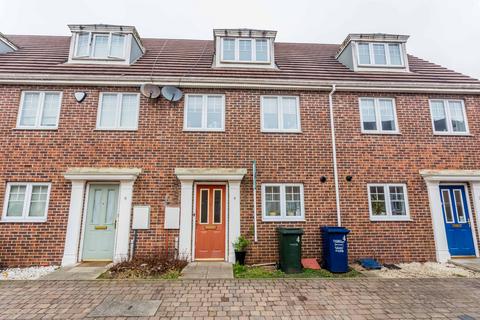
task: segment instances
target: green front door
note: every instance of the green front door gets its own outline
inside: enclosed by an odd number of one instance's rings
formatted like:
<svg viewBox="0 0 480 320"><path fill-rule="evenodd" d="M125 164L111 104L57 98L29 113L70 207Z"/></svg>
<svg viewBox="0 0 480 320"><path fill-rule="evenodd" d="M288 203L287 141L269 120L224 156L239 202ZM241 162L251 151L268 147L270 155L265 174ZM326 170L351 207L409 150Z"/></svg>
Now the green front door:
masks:
<svg viewBox="0 0 480 320"><path fill-rule="evenodd" d="M113 253L115 233L116 222L118 210L118 185L103 185L91 184L89 190L85 231L83 249L83 260L113 260Z"/></svg>

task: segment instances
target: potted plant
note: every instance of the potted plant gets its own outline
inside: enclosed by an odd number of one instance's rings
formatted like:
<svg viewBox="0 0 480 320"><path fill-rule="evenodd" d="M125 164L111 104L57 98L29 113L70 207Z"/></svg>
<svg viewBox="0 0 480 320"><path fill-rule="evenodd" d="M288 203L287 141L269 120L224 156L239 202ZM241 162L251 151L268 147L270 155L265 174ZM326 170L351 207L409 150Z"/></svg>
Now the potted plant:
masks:
<svg viewBox="0 0 480 320"><path fill-rule="evenodd" d="M235 252L236 263L243 265L245 264L246 250L246 249L250 243L250 241L243 236L239 236L235 242L233 242L233 244Z"/></svg>

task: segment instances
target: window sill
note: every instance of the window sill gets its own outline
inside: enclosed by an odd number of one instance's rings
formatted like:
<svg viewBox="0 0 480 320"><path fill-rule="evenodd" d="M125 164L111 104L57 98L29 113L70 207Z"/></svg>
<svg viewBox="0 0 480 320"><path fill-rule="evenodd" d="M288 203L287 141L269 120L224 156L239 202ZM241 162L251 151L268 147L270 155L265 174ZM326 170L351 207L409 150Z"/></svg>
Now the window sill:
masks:
<svg viewBox="0 0 480 320"><path fill-rule="evenodd" d="M17 219L19 220L13 219L5 219L5 218L1 220L0 223L44 223L48 220L46 218L44 219Z"/></svg>
<svg viewBox="0 0 480 320"><path fill-rule="evenodd" d="M291 134L301 134L303 133L302 130L288 131L290 130L268 130L262 129L261 132L264 133L274 133Z"/></svg>
<svg viewBox="0 0 480 320"><path fill-rule="evenodd" d="M133 132L138 131L138 128L95 128L94 131L120 131Z"/></svg>
<svg viewBox="0 0 480 320"><path fill-rule="evenodd" d="M370 221L375 222L412 222L413 220L409 217L374 217L370 216Z"/></svg>
<svg viewBox="0 0 480 320"><path fill-rule="evenodd" d="M58 127L16 127L12 130L21 131L57 131L58 129Z"/></svg>
<svg viewBox="0 0 480 320"><path fill-rule="evenodd" d="M361 133L367 135L400 135L402 134L398 131L394 131L390 132L386 131L368 131L362 130Z"/></svg>
<svg viewBox="0 0 480 320"><path fill-rule="evenodd" d="M183 131L186 132L225 132L225 129L200 129L184 128Z"/></svg>
<svg viewBox="0 0 480 320"><path fill-rule="evenodd" d="M272 218L263 216L262 218L262 222L304 222L306 221L305 218L301 217L297 218L284 218L286 217Z"/></svg>
<svg viewBox="0 0 480 320"><path fill-rule="evenodd" d="M242 64L246 65L250 64L261 65L270 65L271 63L271 61L253 61L229 60L222 60L224 59L220 60L220 63L229 64Z"/></svg>
<svg viewBox="0 0 480 320"><path fill-rule="evenodd" d="M436 136L460 136L469 137L473 136L472 134L468 132L466 133L460 133L444 132L446 133L440 132L434 132L433 135Z"/></svg>

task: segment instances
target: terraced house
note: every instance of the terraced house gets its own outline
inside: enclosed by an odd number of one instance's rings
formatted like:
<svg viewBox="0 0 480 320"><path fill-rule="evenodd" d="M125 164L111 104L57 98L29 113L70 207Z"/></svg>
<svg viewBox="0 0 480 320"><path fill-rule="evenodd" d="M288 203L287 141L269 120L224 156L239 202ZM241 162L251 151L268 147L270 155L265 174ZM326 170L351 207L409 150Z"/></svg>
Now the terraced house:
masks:
<svg viewBox="0 0 480 320"><path fill-rule="evenodd" d="M234 260L232 242L241 234L253 240L246 261L252 263L277 261L277 226L297 226L303 228L303 257L321 257L320 226L340 224L352 230L349 239L350 260L372 256L384 262L446 260L456 256L479 256L480 206L480 81L407 54L408 36L383 34L350 34L342 44L275 43L276 31L238 29L214 30L212 40L143 39L134 27L107 25L70 25L71 36L0 35L0 201L4 204L0 222L0 262L7 265L68 264L91 260L121 260L136 255L175 253L192 260ZM179 101L169 101L155 91L160 88L176 93L172 85L184 93Z"/></svg>

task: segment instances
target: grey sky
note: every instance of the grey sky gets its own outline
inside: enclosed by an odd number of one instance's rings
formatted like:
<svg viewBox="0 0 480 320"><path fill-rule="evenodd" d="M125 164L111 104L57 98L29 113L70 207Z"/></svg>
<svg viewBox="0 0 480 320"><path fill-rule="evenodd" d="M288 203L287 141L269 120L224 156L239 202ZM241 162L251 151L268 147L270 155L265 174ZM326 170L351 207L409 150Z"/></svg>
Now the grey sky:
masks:
<svg viewBox="0 0 480 320"><path fill-rule="evenodd" d="M480 64L477 59L480 51L480 0L315 0L243 0L239 1L221 0L156 0L62 0L0 0L0 32L7 34L37 34L68 35L69 31L66 25L70 23L100 23L134 25L142 37L212 39L212 28L235 28L240 27L278 30L277 41L294 42L341 43L348 33L359 32L373 32L407 34L411 36L406 46L409 53L474 77L480 78Z"/></svg>

